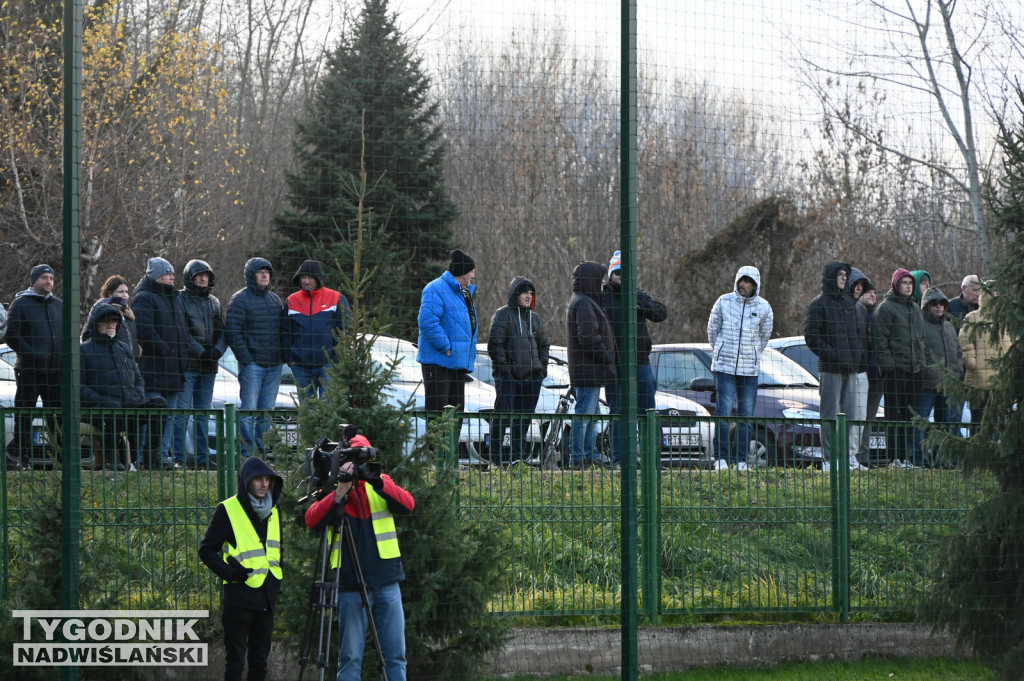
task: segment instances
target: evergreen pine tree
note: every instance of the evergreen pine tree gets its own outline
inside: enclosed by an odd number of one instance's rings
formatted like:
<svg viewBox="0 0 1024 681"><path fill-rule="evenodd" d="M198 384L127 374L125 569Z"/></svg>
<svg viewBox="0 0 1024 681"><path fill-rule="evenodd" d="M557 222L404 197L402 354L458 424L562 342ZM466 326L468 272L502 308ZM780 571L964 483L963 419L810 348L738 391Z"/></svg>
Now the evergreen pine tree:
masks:
<svg viewBox="0 0 1024 681"><path fill-rule="evenodd" d="M960 535L951 538L937 557L934 580L927 588L918 610L923 620L955 632L959 643L970 647L976 655L999 664L1006 679L1024 679L1024 477L1024 405L1020 404L1024 391L1024 255L1024 118L1014 126L1002 125L999 141L1003 153L1002 176L988 197L998 232L1008 244L1003 257L994 269L990 290L996 297L985 302L986 313L974 332L988 335L994 341L1005 333L1013 341L1011 350L994 363L999 374L987 397L983 421L969 439L937 431L943 457L960 461L966 474L980 476L989 473L996 481L983 500L970 510ZM949 379L946 387L977 405L983 399L982 390L965 390ZM1018 90L1019 113L1024 115L1024 92Z"/></svg>
<svg viewBox="0 0 1024 681"><path fill-rule="evenodd" d="M295 149L297 171L287 176L290 208L273 220L279 239L272 250L288 272L307 256L351 272L357 213L387 227L375 235L364 234L363 260L369 265L387 266L390 275L379 279L367 302L373 307L382 300L399 315L392 319L394 333L405 337L413 333L421 288L438 275L451 247L451 224L457 212L442 183L444 151L436 104L429 99L429 80L423 72L420 61L397 28L386 0L364 0L360 16L329 58L326 70L304 115L298 122ZM375 182L367 193L353 192L363 172ZM363 202L361 206L352 198L358 195Z"/></svg>
<svg viewBox="0 0 1024 681"><path fill-rule="evenodd" d="M443 461L450 431L458 426L452 414L436 419L410 452L406 445L414 435L413 404L391 405L384 399L396 367L375 363L371 352L375 338L391 330L375 304L370 318L367 299L385 273L372 267L365 268L362 248L369 240L365 235L379 233L378 213L365 214L357 210L354 223L352 276L342 273L342 289L352 294L353 330L337 340L337 359L328 369L330 380L321 399L311 397L300 404L298 418L299 440L307 446L325 435L337 441L340 424L357 425L377 449L381 469L412 494L417 505L413 513L395 519L407 580L401 585L405 607L408 678L422 680L467 677L481 670L486 655L502 645L506 623L488 612L488 603L503 585L502 560L507 550L502 536L465 523L458 506L460 477L455 468L434 465L438 455ZM294 634L305 631L310 621L309 586L315 574L320 575L316 559L322 538L305 528L303 517L309 504L298 504L294 498L305 492L304 486L294 495L285 495L281 503L283 518L290 518L284 564L289 577L284 582L277 624ZM358 207L369 188L364 171L351 186L343 188ZM369 640L363 660L363 678L379 678L380 672ZM288 460L291 451L283 442L274 445L278 460ZM336 659L337 640L331 640L332 662ZM292 474L300 478L304 472L297 470Z"/></svg>

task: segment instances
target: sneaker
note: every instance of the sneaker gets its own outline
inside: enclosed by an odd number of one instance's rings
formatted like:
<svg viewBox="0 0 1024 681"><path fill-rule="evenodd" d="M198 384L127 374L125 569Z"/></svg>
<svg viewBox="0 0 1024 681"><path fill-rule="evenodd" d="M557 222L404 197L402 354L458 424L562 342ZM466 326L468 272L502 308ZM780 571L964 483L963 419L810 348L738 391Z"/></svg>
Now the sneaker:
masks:
<svg viewBox="0 0 1024 681"><path fill-rule="evenodd" d="M855 459L850 459L850 471L865 471L869 470L867 466L862 465L859 461Z"/></svg>
<svg viewBox="0 0 1024 681"><path fill-rule="evenodd" d="M822 473L826 473L830 472L830 462L828 461L823 461L821 468Z"/></svg>
<svg viewBox="0 0 1024 681"><path fill-rule="evenodd" d="M728 470L729 466L727 461L724 459L718 459L713 466L713 470L718 471L724 470Z"/></svg>
<svg viewBox="0 0 1024 681"><path fill-rule="evenodd" d="M914 464L904 461L898 459L894 459L890 465L890 468L908 470L915 469L916 467Z"/></svg>
<svg viewBox="0 0 1024 681"><path fill-rule="evenodd" d="M736 470L739 471L747 471L748 469L748 464L745 462L739 462L736 466Z"/></svg>

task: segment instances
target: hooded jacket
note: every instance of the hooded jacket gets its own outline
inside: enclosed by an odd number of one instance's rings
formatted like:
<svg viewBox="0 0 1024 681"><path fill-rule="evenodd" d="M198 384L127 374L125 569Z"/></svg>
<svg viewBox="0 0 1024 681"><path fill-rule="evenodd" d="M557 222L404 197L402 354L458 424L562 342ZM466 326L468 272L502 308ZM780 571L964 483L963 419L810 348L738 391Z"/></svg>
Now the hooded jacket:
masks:
<svg viewBox="0 0 1024 681"><path fill-rule="evenodd" d="M991 337L991 321L986 313L986 307L991 303L992 295L989 290L983 288L979 298L979 308L966 316L959 332L959 339L962 350L965 369L964 383L973 388L988 390L998 373L991 363L1011 350L1011 341L1005 329L995 342Z"/></svg>
<svg viewBox="0 0 1024 681"><path fill-rule="evenodd" d="M760 274L756 267L744 266L739 269L734 279L734 290L718 298L709 317L707 330L708 338L713 350L712 371L742 376L759 376L761 355L770 338L773 326L773 312L769 303L759 296L761 288ZM740 294L738 287L739 280L745 276L751 278L756 286L754 293L749 299Z"/></svg>
<svg viewBox="0 0 1024 681"><path fill-rule="evenodd" d="M547 376L548 353L550 345L546 335L541 317L528 307L519 307L518 296L528 291L533 293L537 290L527 277L516 276L509 285L506 306L499 308L492 316L487 346L488 354L492 362L492 372L495 377L509 377L520 380Z"/></svg>
<svg viewBox="0 0 1024 681"><path fill-rule="evenodd" d="M475 365L478 325L472 322L477 315L474 303L472 318L459 282L450 271L444 271L441 276L428 283L423 289L417 322L419 330L417 360L420 364L441 366L453 370L472 371ZM470 299L475 294L476 286L472 284L469 288Z"/></svg>
<svg viewBox="0 0 1024 681"><path fill-rule="evenodd" d="M148 391L164 394L178 392L184 388L184 375L189 357L189 336L184 311L173 285L159 283L144 275L137 286L133 295L133 309L136 319L136 328L142 353L138 363Z"/></svg>
<svg viewBox="0 0 1024 681"><path fill-rule="evenodd" d="M98 335L95 328L98 321L107 318L115 318L121 323L121 311L109 304L98 304L92 308L87 324L90 331L89 338L80 345L80 393L82 406L92 408L130 408L146 402L143 377L129 347L116 336L112 338L105 335Z"/></svg>
<svg viewBox="0 0 1024 681"><path fill-rule="evenodd" d="M183 275L185 280L184 288L178 294L186 317L189 334L189 355L187 371L209 375L217 373L219 360L227 348L227 342L224 335L225 315L219 299L211 293L215 279L213 271L205 261L193 259L186 264ZM200 287L195 282L195 277L203 273L210 275L207 287Z"/></svg>
<svg viewBox="0 0 1024 681"><path fill-rule="evenodd" d="M18 294L8 309L6 339L8 344L17 354L15 369L59 373L61 365L61 344L62 301L51 293L43 297L30 288Z"/></svg>
<svg viewBox="0 0 1024 681"><path fill-rule="evenodd" d="M137 361L141 354L141 350L135 325L135 320L125 316L122 306L130 309L129 299L111 296L97 300L90 311L90 317L97 307L101 305L111 305L118 309L121 317L117 332L117 339L129 347ZM92 337L92 327L87 323L82 327L81 341L85 342Z"/></svg>
<svg viewBox="0 0 1024 681"><path fill-rule="evenodd" d="M347 326L351 327L352 313L346 297L335 290L323 286L321 266L317 261L304 261L292 281L298 285L303 274L313 276L317 282L317 288L308 291L301 289L291 294L286 301L282 343L284 351L284 363L293 363L306 368L321 367L337 359L334 331L343 332Z"/></svg>
<svg viewBox="0 0 1024 681"><path fill-rule="evenodd" d="M607 269L599 263L588 261L580 263L574 270L572 285L573 294L569 302L566 315L568 345L567 350L570 380L573 386L586 387L600 387L616 381L618 361L614 332L602 306L601 285Z"/></svg>
<svg viewBox="0 0 1024 681"><path fill-rule="evenodd" d="M222 501L217 507L199 547L198 555L205 565L227 583L223 585L223 606L265 612L274 612L281 583L273 574L268 574L262 586L258 588L249 587L241 580L235 579L237 570L223 559L222 550L225 544L236 545L236 540L228 514ZM269 518L261 521L252 509L248 491L249 484L255 477L270 476L271 480L268 492L276 508L283 486L283 479L262 460L255 456L245 458L239 470L237 480L238 492L235 496L239 501L262 543L266 545ZM285 524L281 517L282 531Z"/></svg>
<svg viewBox="0 0 1024 681"><path fill-rule="evenodd" d="M269 261L258 256L247 261L244 267L246 287L234 293L228 305L224 335L240 365L255 363L262 367L270 367L282 364L282 306L280 298L270 290L273 280L273 269ZM271 282L265 290L256 285L256 273L261 267L271 271Z"/></svg>
<svg viewBox="0 0 1024 681"><path fill-rule="evenodd" d="M924 323L920 308L912 296L900 296L891 288L876 309L873 327L873 342L879 371L883 375L897 369L913 374L923 371L927 363L924 347Z"/></svg>
<svg viewBox="0 0 1024 681"><path fill-rule="evenodd" d="M948 300L938 287L931 287L922 296L921 306L924 322L924 338L926 357L928 368L925 375L924 390L932 392L938 389L942 378L942 373L937 367L945 367L957 380L962 379L964 369L961 349L956 328L945 316L941 320L928 308L933 301L940 301L946 306L948 315Z"/></svg>
<svg viewBox="0 0 1024 681"><path fill-rule="evenodd" d="M838 261L831 261L824 266L822 277L822 292L809 303L805 318L804 335L808 347L818 358L818 373L857 374L866 371L867 361L867 328L866 310L857 304L849 294L838 286L838 274L844 270L848 273L848 283L852 269L849 264Z"/></svg>
<svg viewBox="0 0 1024 681"><path fill-rule="evenodd" d="M637 301L636 316L637 321L636 330L637 365L640 366L649 364L652 345L652 339L647 326L647 321L658 323L667 320L667 307L662 303L655 300L644 290L638 288L636 292ZM625 321L622 312L622 303L621 286L613 284L610 280L603 287L602 306L612 325L618 347L623 347L625 342Z"/></svg>
<svg viewBox="0 0 1024 681"><path fill-rule="evenodd" d="M852 298L855 285L859 282L863 282L861 297L856 301L858 313L863 315L865 328L866 372L869 380L869 384L873 385L879 381L879 376L873 341L873 334L874 318L877 302L869 307L862 302L864 294L870 291L876 291L875 287L863 272L853 267L847 281L846 291Z"/></svg>
<svg viewBox="0 0 1024 681"><path fill-rule="evenodd" d="M922 297L921 287L920 285L923 278L927 278L929 283L930 288L932 284L932 279L929 272L922 270L912 270L910 273L913 278L915 283L913 296L916 302L920 304Z"/></svg>

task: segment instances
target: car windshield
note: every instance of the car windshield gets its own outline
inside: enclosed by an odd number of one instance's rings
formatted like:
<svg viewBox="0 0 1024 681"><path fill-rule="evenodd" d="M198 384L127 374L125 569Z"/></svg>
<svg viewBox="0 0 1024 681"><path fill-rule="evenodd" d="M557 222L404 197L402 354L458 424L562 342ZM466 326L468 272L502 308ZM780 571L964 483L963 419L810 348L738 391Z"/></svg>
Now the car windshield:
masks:
<svg viewBox="0 0 1024 681"><path fill-rule="evenodd" d="M769 348L763 352L761 360L761 373L759 379L759 387L818 387L818 381L808 372L796 362L777 351Z"/></svg>
<svg viewBox="0 0 1024 681"><path fill-rule="evenodd" d="M414 344L394 338L378 337L373 344L371 352L372 359L382 366L394 365L393 382L418 383L422 381L422 372L420 366L416 361L416 348Z"/></svg>

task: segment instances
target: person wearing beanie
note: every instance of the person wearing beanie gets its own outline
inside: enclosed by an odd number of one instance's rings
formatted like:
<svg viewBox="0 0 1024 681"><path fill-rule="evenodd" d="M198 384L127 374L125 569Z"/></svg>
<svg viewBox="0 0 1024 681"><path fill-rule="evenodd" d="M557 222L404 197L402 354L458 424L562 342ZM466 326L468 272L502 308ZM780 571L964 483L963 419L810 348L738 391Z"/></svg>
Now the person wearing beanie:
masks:
<svg viewBox="0 0 1024 681"><path fill-rule="evenodd" d="M536 302L536 290L532 282L524 276L515 276L509 285L506 305L498 309L491 318L487 349L491 362L496 394L494 405L494 414L533 413L538 402L542 381L547 372L550 345L546 335L542 318L533 310ZM492 419L490 431L490 458L493 463L502 464L502 446L506 427L510 432L510 462L526 458L526 433L530 422L529 418L503 416Z"/></svg>
<svg viewBox="0 0 1024 681"><path fill-rule="evenodd" d="M323 396L325 386L329 379L326 369L329 363L337 360L335 331L340 335L351 327L352 313L346 297L335 290L323 286L323 275L321 263L315 260L306 260L301 264L291 281L300 289L289 296L285 302L285 320L282 330L283 361L290 366L297 385L301 388L300 400L310 396Z"/></svg>
<svg viewBox="0 0 1024 681"><path fill-rule="evenodd" d="M274 410L281 381L283 356L282 319L282 304L280 299L271 289L273 267L269 261L261 257L252 257L246 263L243 270L246 286L233 294L228 306L225 327L225 336L239 364L240 408L244 410L258 410L262 413ZM262 455L266 451L262 436L271 425L266 416L242 416L240 424L243 456Z"/></svg>
<svg viewBox="0 0 1024 681"><path fill-rule="evenodd" d="M425 407L427 411L436 412L449 405L462 409L465 399L465 377L475 366L478 325L477 311L473 299L475 289L475 263L469 255L457 249L451 252L448 266L441 276L428 283L422 291L418 319L419 334L418 338L417 361L421 365L424 387Z"/></svg>
<svg viewBox="0 0 1024 681"><path fill-rule="evenodd" d="M754 415L762 354L770 338L773 327L773 311L769 303L760 296L761 284L759 269L752 266L741 266L734 277L734 290L718 298L709 316L707 329L708 339L713 351L712 370L715 380L717 394L716 415L729 416L735 408L739 417ZM747 422L739 422L730 443L729 427L716 428L714 443L716 455L715 470L724 470L734 464L737 470L747 469L746 454L751 435L751 425Z"/></svg>
<svg viewBox="0 0 1024 681"><path fill-rule="evenodd" d="M853 422L865 421L866 413L867 382L866 365L867 361L866 312L847 292L847 283L852 270L849 264L834 260L824 266L822 277L822 292L811 301L805 315L804 336L808 347L818 358L820 413L821 419L832 421L841 411ZM860 425L851 425L848 442L837 443L833 453L830 429L822 427L823 469L827 471L832 460L841 465L848 465L851 470L866 470L857 457L860 441Z"/></svg>
<svg viewBox="0 0 1024 681"><path fill-rule="evenodd" d="M884 393L884 385L879 375L874 351L872 338L876 300L876 290L871 281L858 268L852 268L846 287L847 292L859 306L858 311L862 310L865 327L867 391L865 401L866 406L865 415L866 426L860 429L860 439L857 449L858 462L867 467L871 463L872 423L875 419ZM880 442L876 437L874 444Z"/></svg>
<svg viewBox="0 0 1024 681"><path fill-rule="evenodd" d="M15 366L16 386L14 407L34 408L41 397L44 408L56 408L61 406L60 388L62 300L53 295L55 280L54 270L48 265L42 263L30 269L30 287L19 293L11 304L8 314L6 339L8 344L17 354ZM30 468L33 451L31 415L27 413L15 417L12 445L8 450L8 464L14 467Z"/></svg>
<svg viewBox="0 0 1024 681"><path fill-rule="evenodd" d="M913 297L917 282L911 272L903 268L897 268L891 278L892 287L878 306L875 316L872 335L879 372L884 382L885 417L892 424L888 432L887 443L894 468L915 468L923 463L917 429L910 424L923 392L927 362L924 345L924 322L920 307Z"/></svg>
<svg viewBox="0 0 1024 681"><path fill-rule="evenodd" d="M188 366L190 337L184 309L174 286L174 268L163 258L152 258L148 260L146 272L137 285L133 295L133 308L141 351L139 365L145 384L147 398L162 397L171 409L179 409L185 386L184 375ZM164 426L158 452L140 453L138 459L140 467L154 469L173 469L184 464L185 446L182 432L175 438L175 417L169 417Z"/></svg>
<svg viewBox="0 0 1024 681"><path fill-rule="evenodd" d="M194 259L188 262L183 270L184 288L177 292L187 321L189 354L184 379L184 388L178 407L183 410L211 409L219 360L227 349L227 341L224 333L225 319L224 310L218 298L212 294L215 280L214 272L208 263L202 260ZM181 462L192 468L216 470L216 461L210 457L208 438L208 417L193 414L191 420L195 457L190 461ZM188 414L175 418L175 438L184 444L185 438L185 427L190 418Z"/></svg>
<svg viewBox="0 0 1024 681"><path fill-rule="evenodd" d="M171 275L169 282L173 285L173 275L175 271L172 265L165 259L158 257L149 258L147 265L146 277L154 281L162 281L162 283L168 283L165 277Z"/></svg>
<svg viewBox="0 0 1024 681"><path fill-rule="evenodd" d="M575 415L593 415L598 413L600 390L617 382L618 356L614 333L609 320L602 307L601 286L606 273L605 265L592 261L583 261L573 270L572 291L566 313L568 364L571 384L576 394ZM597 423L592 419L573 419L571 423L570 453L573 467L585 469L600 466L601 462L596 443Z"/></svg>
<svg viewBox="0 0 1024 681"><path fill-rule="evenodd" d="M646 322L660 323L667 319L667 307L640 288L636 288L636 342L637 414L642 415L654 408L657 385L650 362L650 354L653 342ZM602 292L602 307L612 326L618 348L624 348L627 316L623 314L621 252L616 250L610 259L607 280ZM613 420L611 429L612 435L612 465L620 465L622 452L621 429L617 420ZM619 384L614 382L605 388L611 414L619 414L621 409L622 397Z"/></svg>

